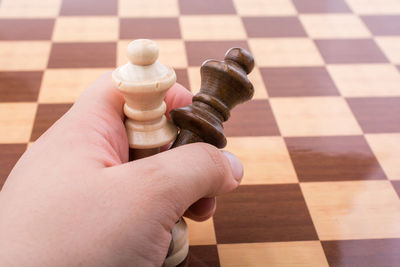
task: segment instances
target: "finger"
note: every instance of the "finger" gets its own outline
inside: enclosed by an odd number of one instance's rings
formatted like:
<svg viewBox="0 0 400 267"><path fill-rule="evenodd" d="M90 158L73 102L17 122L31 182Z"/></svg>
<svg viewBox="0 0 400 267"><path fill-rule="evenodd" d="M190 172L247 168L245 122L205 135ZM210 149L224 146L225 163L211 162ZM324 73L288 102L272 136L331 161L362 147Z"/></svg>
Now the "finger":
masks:
<svg viewBox="0 0 400 267"><path fill-rule="evenodd" d="M105 73L96 80L93 84L88 87L75 103L74 108L82 112L89 111L93 112L99 109L103 111L106 110L111 114L123 118L123 108L124 100L121 93L118 92L112 82L111 71Z"/></svg>
<svg viewBox="0 0 400 267"><path fill-rule="evenodd" d="M120 130L121 122L124 118L123 108L124 102L122 94L117 90L112 82L111 71L104 74L88 88L85 91L76 102L73 108L76 117L89 119L88 114L97 114L108 126L110 132L119 133L123 133L125 132ZM167 110L166 114L169 119L169 111L174 108L185 106L191 104L192 95L188 90L179 84L176 83L167 91L165 99L167 106ZM120 156L125 163L125 156L126 152L123 146L127 145L125 141L126 137L118 135L117 133L118 141L112 141L113 146ZM94 119L90 121L98 121L98 118ZM122 140L125 142L119 142L118 140ZM114 136L113 134L109 134L109 136Z"/></svg>
<svg viewBox="0 0 400 267"><path fill-rule="evenodd" d="M239 184L243 175L243 168L239 160L232 154L228 152L222 152L210 145L203 143L196 143L180 147L143 159L110 168L114 177L118 177L122 179L134 190L139 186L144 186L143 190L147 191L148 198L157 202L157 206L170 210L170 212L175 212L175 220L180 216L194 203L202 198L210 198L231 191L236 188ZM134 179L132 179L132 174L135 174Z"/></svg>
<svg viewBox="0 0 400 267"><path fill-rule="evenodd" d="M121 94L116 90L111 78L111 72L106 72L88 88L85 91L76 102L76 106L80 108L84 108L93 110L94 107L102 106L114 112L123 118L123 108L124 100ZM189 105L192 101L192 95L189 90L176 82L167 92L164 100L167 105L167 116L169 116L169 111L172 109Z"/></svg>
<svg viewBox="0 0 400 267"><path fill-rule="evenodd" d="M112 72L107 72L100 77L88 88L85 91L79 98L76 102L76 106L79 106L80 108L93 109L96 105L96 107L101 106L107 108L107 109L116 113L123 119L123 108L124 100L121 94L115 88L112 82L111 75ZM175 83L167 92L165 97L165 101L167 105L167 110L166 114L168 115L170 110L179 107L187 106L191 103L192 95L189 90L184 87L178 83Z"/></svg>
<svg viewBox="0 0 400 267"><path fill-rule="evenodd" d="M93 84L89 86L77 100L68 116L73 125L69 130L77 129L73 132L83 135L78 140L83 140L85 145L92 145L88 153L102 156L96 158L101 159L101 166L109 166L128 161L128 144L123 121L124 115L123 110L124 100L121 94L113 85L111 76L111 72L106 72L96 80Z"/></svg>
<svg viewBox="0 0 400 267"><path fill-rule="evenodd" d="M171 110L177 108L186 106L192 103L192 98L193 96L191 92L184 87L178 83L175 83L167 92L165 97L164 100L166 102L167 108L166 115L168 119L170 118L169 113Z"/></svg>
<svg viewBox="0 0 400 267"><path fill-rule="evenodd" d="M208 219L212 216L214 215L216 208L216 200L215 196L210 198L203 198L199 200L190 206L188 210L184 213L184 216L196 221L204 221Z"/></svg>
<svg viewBox="0 0 400 267"><path fill-rule="evenodd" d="M169 112L173 109L186 106L192 103L192 98L193 96L191 92L187 89L178 83L175 83L167 92L165 97L164 100L167 106L167 110L165 114L168 119L170 119L170 117ZM169 148L171 144L168 144L160 148L160 151L164 151L168 149Z"/></svg>

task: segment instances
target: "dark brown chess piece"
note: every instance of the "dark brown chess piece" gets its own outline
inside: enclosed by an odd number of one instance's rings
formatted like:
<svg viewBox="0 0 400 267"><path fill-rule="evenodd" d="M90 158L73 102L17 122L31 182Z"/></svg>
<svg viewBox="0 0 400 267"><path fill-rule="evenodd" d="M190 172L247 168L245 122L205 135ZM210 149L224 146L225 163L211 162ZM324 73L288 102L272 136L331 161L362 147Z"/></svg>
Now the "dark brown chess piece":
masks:
<svg viewBox="0 0 400 267"><path fill-rule="evenodd" d="M200 92L193 97L193 103L186 107L174 109L170 113L173 122L179 127L180 131L176 139L171 148L177 147L186 144L197 142L204 142L209 143L219 148L225 147L227 142L224 135L222 123L230 118L230 110L238 104L251 99L254 93L254 88L247 76L254 67L254 60L251 54L247 50L240 48L231 48L226 54L223 61L212 60L208 60L203 63L201 69L201 85ZM184 242L180 241L185 238L182 233L172 231L172 238L167 257L164 263L165 266L176 266L176 263L180 263L179 266L187 266L188 262L187 251L188 248L183 246ZM177 222L183 229L187 226L182 218ZM179 243L180 247L173 246L175 242ZM182 254L185 258L177 257L178 254ZM186 251L186 254L180 253L182 251Z"/></svg>
<svg viewBox="0 0 400 267"><path fill-rule="evenodd" d="M170 113L173 122L180 128L180 133L171 148L186 144L197 142L204 142L209 143L219 148L226 147L226 139L224 135L222 123L230 118L230 110L238 104L250 100L254 93L254 88L247 76L252 70L254 66L254 61L253 57L247 50L235 47L228 50L223 61L212 60L208 60L203 63L201 69L201 87L200 92L193 97L193 103L186 107L174 109Z"/></svg>

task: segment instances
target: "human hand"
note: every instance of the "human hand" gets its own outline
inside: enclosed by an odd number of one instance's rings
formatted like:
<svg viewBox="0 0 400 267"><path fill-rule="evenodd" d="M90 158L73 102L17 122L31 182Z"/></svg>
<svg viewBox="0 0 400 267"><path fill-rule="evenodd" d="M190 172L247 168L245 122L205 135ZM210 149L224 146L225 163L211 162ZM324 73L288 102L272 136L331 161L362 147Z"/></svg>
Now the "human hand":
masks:
<svg viewBox="0 0 400 267"><path fill-rule="evenodd" d="M244 172L240 161L230 153L222 152L208 144L198 143L183 146L140 160L128 162L128 144L123 121L123 97L112 87L110 73L106 73L86 90L69 111L32 145L20 159L9 176L0 194L0 266L160 266L165 258L171 238L170 232L175 223L182 214L196 220L204 220L212 216L215 210L215 196L236 189ZM189 104L192 95L177 83L167 93L165 100L169 110Z"/></svg>

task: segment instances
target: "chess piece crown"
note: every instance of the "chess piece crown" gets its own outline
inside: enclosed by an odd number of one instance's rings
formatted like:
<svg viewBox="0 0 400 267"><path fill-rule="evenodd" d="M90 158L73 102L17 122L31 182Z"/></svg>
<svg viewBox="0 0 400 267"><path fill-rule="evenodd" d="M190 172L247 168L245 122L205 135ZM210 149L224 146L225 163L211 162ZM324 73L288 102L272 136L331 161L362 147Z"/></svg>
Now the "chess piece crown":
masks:
<svg viewBox="0 0 400 267"><path fill-rule="evenodd" d="M193 97L193 103L186 107L174 109L170 113L173 122L180 128L180 132L172 147L176 147L185 144L196 142L207 142L219 148L226 147L226 139L224 135L222 123L230 117L230 110L238 104L251 99L254 93L254 88L247 76L254 67L254 59L250 53L245 49L234 47L227 51L223 61L213 60L208 60L203 63L201 67L201 85L200 92Z"/></svg>

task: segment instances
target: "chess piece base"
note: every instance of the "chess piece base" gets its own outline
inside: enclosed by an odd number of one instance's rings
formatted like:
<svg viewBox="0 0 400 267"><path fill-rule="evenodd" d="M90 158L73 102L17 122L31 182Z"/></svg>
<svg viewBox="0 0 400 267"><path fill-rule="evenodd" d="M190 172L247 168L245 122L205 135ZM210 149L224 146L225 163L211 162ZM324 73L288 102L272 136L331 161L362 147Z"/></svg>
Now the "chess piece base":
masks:
<svg viewBox="0 0 400 267"><path fill-rule="evenodd" d="M127 133L128 141L130 148L139 149L151 149L156 147L161 147L170 143L176 138L177 132L176 128L171 122L167 120L165 116L162 116L160 120L155 122L146 123L138 121L138 122L128 119L126 120L125 125Z"/></svg>
<svg viewBox="0 0 400 267"><path fill-rule="evenodd" d="M186 223L183 218L179 218L181 219L177 222L172 230L172 239L174 243L173 249L169 256L165 259L163 267L171 267L179 265L180 263L184 261L188 254L189 248L188 233L188 229Z"/></svg>

